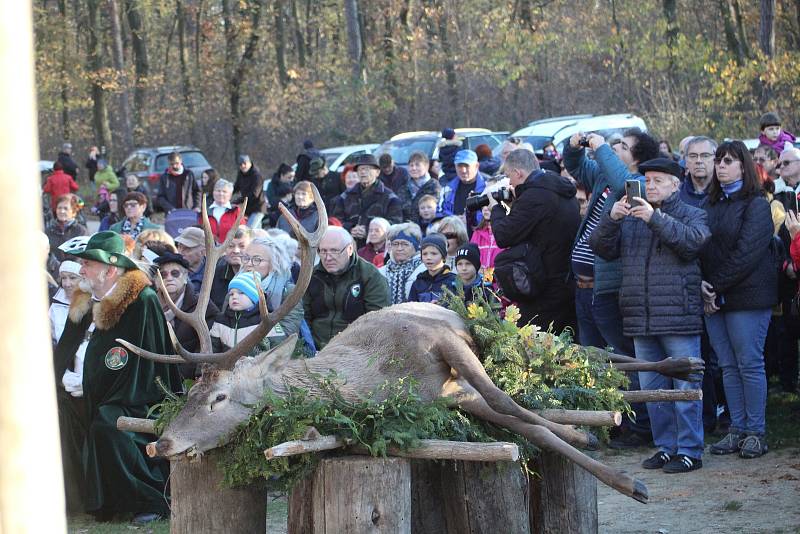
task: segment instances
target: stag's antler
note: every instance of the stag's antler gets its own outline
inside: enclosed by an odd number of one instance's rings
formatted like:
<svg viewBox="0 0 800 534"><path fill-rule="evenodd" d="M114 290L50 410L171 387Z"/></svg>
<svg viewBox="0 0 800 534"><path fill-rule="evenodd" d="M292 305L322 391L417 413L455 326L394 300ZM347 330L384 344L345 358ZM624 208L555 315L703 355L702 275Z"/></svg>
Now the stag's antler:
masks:
<svg viewBox="0 0 800 534"><path fill-rule="evenodd" d="M275 325L296 306L310 283L317 246L327 228L327 212L323 201L316 187L312 183L312 190L318 213L318 226L314 233L307 232L285 206L280 204L279 209L291 226L299 242L301 254L301 269L294 289L272 313L268 312L266 300L259 282L256 283L259 295L259 307L262 319L259 325L238 343L227 351L220 353L213 353L210 333L205 317L217 262L226 249L242 219L246 208L246 200L234 225L223 244L215 247L204 198L202 206L202 219L207 251L204 275L196 307L191 314L179 309L168 295L159 271L155 274L159 289L165 297L167 304L178 319L192 326L198 336L200 344L200 352L195 353L187 351L179 342L170 324L167 324L171 340L177 355L158 354L140 348L122 339L116 339L119 343L145 358L164 363L208 363L221 364L225 367L231 367L236 360L247 353L270 332Z"/></svg>

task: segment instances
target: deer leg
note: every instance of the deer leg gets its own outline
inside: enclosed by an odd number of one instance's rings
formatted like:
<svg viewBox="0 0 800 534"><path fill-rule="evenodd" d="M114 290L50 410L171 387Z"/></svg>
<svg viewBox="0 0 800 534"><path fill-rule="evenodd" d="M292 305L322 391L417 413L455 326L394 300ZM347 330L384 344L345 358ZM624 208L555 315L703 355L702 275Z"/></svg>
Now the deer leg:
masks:
<svg viewBox="0 0 800 534"><path fill-rule="evenodd" d="M442 339L440 343L440 352L443 358L459 376L463 378L475 388L490 407L497 412L515 417L532 424L545 427L565 441L577 446L593 450L598 448L598 440L593 434L577 430L573 427L552 422L520 406L509 396L494 384L477 357L463 340Z"/></svg>
<svg viewBox="0 0 800 534"><path fill-rule="evenodd" d="M547 428L541 425L531 424L513 416L499 413L492 408L472 385L462 378L452 378L443 385L442 396L453 399L461 409L475 416L508 429L520 435L538 447L559 453L589 472L599 480L610 487L642 503L647 503L648 491L644 483L591 458L562 440Z"/></svg>
<svg viewBox="0 0 800 534"><path fill-rule="evenodd" d="M622 371L648 371L657 372L665 376L686 381L701 381L704 368L704 363L702 359L692 357L678 358L669 357L657 362L647 362L631 357L617 354L593 347L585 347L585 354L593 359L612 363L618 369Z"/></svg>

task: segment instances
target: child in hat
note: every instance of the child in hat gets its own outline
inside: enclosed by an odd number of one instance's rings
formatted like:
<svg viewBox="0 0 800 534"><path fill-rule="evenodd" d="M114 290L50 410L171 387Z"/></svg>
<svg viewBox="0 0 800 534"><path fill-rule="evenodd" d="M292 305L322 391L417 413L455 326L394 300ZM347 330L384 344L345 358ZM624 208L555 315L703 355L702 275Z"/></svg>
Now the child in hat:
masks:
<svg viewBox="0 0 800 534"><path fill-rule="evenodd" d="M422 262L426 266L426 271L419 273L411 288L408 301L413 302L422 302L437 303L442 298L445 287L455 294L457 277L444 262L447 255L447 240L442 234L434 233L423 238L420 246Z"/></svg>
<svg viewBox="0 0 800 534"><path fill-rule="evenodd" d="M480 292L484 299L491 303L496 301L491 292L491 285L485 282L481 273L481 265L480 252L478 246L474 243L467 243L459 248L455 257L455 264L458 277L463 287L465 303L469 305Z"/></svg>
<svg viewBox="0 0 800 534"><path fill-rule="evenodd" d="M252 332L261 322L260 310L258 305L259 297L257 283L253 272L240 272L229 282L228 307L218 314L210 331L213 350L217 352L223 352L230 349ZM280 325L276 325L247 355L254 356L269 349L286 337Z"/></svg>
<svg viewBox="0 0 800 534"><path fill-rule="evenodd" d="M759 122L760 132L759 140L760 144L767 145L771 147L780 155L784 148L785 143L788 142L793 144L796 140L795 136L781 128L781 120L778 114L774 112L769 112L762 115Z"/></svg>

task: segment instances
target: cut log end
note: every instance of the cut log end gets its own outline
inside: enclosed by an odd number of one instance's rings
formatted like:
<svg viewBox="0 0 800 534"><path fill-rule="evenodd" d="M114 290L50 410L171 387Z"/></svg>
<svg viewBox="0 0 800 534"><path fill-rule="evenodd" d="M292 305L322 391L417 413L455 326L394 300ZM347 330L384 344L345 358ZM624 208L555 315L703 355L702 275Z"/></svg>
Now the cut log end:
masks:
<svg viewBox="0 0 800 534"><path fill-rule="evenodd" d="M149 457L154 458L158 455L157 454L156 442L151 442L146 445L146 452Z"/></svg>

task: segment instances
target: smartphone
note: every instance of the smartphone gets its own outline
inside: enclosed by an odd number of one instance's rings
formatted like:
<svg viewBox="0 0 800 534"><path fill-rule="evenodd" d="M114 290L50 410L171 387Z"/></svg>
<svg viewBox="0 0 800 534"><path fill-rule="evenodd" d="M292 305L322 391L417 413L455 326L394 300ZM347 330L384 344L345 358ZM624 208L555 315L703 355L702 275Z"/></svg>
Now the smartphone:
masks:
<svg viewBox="0 0 800 534"><path fill-rule="evenodd" d="M625 192L627 197L628 203L632 206L639 203L634 199L641 198L641 182L637 180L627 180L625 184Z"/></svg>
<svg viewBox="0 0 800 534"><path fill-rule="evenodd" d="M798 204L798 199L797 195L793 195L793 203L794 204L790 205L789 209L795 211L793 212L797 215L800 211Z"/></svg>

